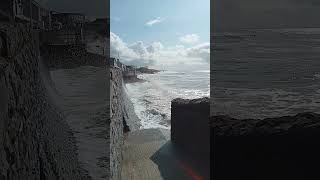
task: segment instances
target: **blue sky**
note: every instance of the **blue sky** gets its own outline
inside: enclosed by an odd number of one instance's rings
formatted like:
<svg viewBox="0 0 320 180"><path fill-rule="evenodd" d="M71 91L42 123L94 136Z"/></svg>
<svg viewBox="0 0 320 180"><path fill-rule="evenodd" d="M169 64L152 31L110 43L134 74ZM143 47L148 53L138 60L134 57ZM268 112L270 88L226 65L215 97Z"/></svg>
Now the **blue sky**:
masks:
<svg viewBox="0 0 320 180"><path fill-rule="evenodd" d="M184 56L191 54L195 57L195 52L187 52L187 49L192 50L189 48L197 47L196 51L201 54L202 57L208 57L204 53L203 48L205 43L205 51L208 52L208 45L210 37L210 0L111 0L111 31L114 38L111 37L111 52L113 47L113 49L121 52L124 49L123 46L127 46L137 53L152 55L153 59L157 55L158 59L165 54L166 58L174 56L171 51L175 48L179 48ZM161 53L154 53L150 53L148 46L152 46L154 45L159 48L150 47L153 49L161 49ZM128 51L124 50L122 54L128 54ZM139 50L136 48L142 48L144 50Z"/></svg>
<svg viewBox="0 0 320 180"><path fill-rule="evenodd" d="M111 0L111 31L115 33L128 43L133 43L137 41L144 41L147 45L155 41L161 41L164 45L169 46L175 45L179 43L179 38L184 35L191 34L198 34L201 42L208 42L210 37L210 0ZM149 21L150 21L160 17L164 21L150 26L144 25Z"/></svg>

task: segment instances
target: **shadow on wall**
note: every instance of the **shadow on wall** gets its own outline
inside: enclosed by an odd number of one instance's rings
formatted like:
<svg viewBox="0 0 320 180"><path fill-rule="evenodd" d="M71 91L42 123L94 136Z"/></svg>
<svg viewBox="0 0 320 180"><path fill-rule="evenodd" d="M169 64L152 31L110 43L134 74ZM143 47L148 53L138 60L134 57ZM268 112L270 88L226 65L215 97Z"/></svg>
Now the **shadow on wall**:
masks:
<svg viewBox="0 0 320 180"><path fill-rule="evenodd" d="M160 148L150 159L157 164L163 178L171 180L209 180L210 178L209 162L210 152L210 140L209 117L209 98L203 98L192 100L176 99L172 101L171 136L171 141L169 141Z"/></svg>

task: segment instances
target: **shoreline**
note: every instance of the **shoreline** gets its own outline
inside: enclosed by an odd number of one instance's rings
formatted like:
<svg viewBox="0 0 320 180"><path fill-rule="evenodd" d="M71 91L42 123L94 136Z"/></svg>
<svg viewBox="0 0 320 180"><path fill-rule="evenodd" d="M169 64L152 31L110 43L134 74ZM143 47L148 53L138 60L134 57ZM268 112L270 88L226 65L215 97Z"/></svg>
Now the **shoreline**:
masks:
<svg viewBox="0 0 320 180"><path fill-rule="evenodd" d="M148 77L158 77L158 75L154 76L153 73L140 73L147 75L145 76L136 77L128 78L124 77L124 82L126 86L127 83L130 89L129 93L135 93L130 95L134 96L132 100L136 103L134 106L137 106L137 110L136 115L140 117L143 125L143 129L158 128L171 129L171 123L170 112L170 104L171 98L162 98L154 94L147 95L154 97L145 99L143 94L140 93L139 90L143 91L147 88L143 88L146 86L150 88L155 88L144 84L140 85L139 83L149 82L153 80ZM161 105L165 106L167 108L159 108L152 106L155 105L152 99L157 98L160 98L159 101L162 101ZM195 97L195 99L209 97L204 95L200 97ZM178 98L178 95L174 96L173 94L173 99ZM163 72L160 69L159 72ZM134 84L133 86L129 84ZM155 74L159 74L158 72ZM150 115L145 114L151 114ZM201 90L203 89L198 89Z"/></svg>
<svg viewBox="0 0 320 180"><path fill-rule="evenodd" d="M124 102L124 107L123 114L125 118L125 123L128 128L128 131L126 132L131 132L135 131L140 130L141 126L141 120L138 116L135 111L135 109L134 105L129 96L127 92L126 93L126 88L125 83L122 84L123 96L122 98Z"/></svg>
<svg viewBox="0 0 320 180"><path fill-rule="evenodd" d="M146 82L146 80L138 78L139 77L131 77L129 78L123 78L124 83L129 83L127 84L132 83L141 83Z"/></svg>

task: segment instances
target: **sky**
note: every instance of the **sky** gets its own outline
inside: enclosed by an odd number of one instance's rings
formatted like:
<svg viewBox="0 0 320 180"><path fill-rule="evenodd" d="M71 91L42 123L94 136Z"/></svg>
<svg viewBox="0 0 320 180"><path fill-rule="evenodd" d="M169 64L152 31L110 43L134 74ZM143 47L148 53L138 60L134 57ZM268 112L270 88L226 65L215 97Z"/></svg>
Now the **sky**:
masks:
<svg viewBox="0 0 320 180"><path fill-rule="evenodd" d="M111 50L111 56L116 56L119 54L121 59L126 63L130 63L136 65L146 65L153 66L166 64L169 65L190 65L194 64L201 65L208 67L210 53L209 49L210 33L210 0L148 0L111 0L110 4L111 32L110 38Z"/></svg>

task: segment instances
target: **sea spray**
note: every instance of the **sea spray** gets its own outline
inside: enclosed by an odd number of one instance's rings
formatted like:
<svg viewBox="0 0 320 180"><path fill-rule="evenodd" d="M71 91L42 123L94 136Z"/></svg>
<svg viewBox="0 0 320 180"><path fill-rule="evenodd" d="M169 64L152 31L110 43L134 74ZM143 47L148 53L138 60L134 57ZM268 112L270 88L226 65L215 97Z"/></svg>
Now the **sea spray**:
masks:
<svg viewBox="0 0 320 180"><path fill-rule="evenodd" d="M141 121L137 115L136 114L134 110L134 106L129 97L128 96L127 88L126 87L124 83L122 84L123 90L123 96L122 96L124 104L122 111L123 112L124 120L126 124L129 128L130 131L135 131L139 129L140 129L141 125Z"/></svg>
<svg viewBox="0 0 320 180"><path fill-rule="evenodd" d="M176 98L195 99L193 98L208 97L209 95L209 70L201 70L187 71L166 71L160 72L156 74L142 74L138 77L147 81L140 83L134 83L126 84L126 89L131 101L134 105L134 110L137 115L141 121L141 129L158 128L170 129L171 109L171 101Z"/></svg>

